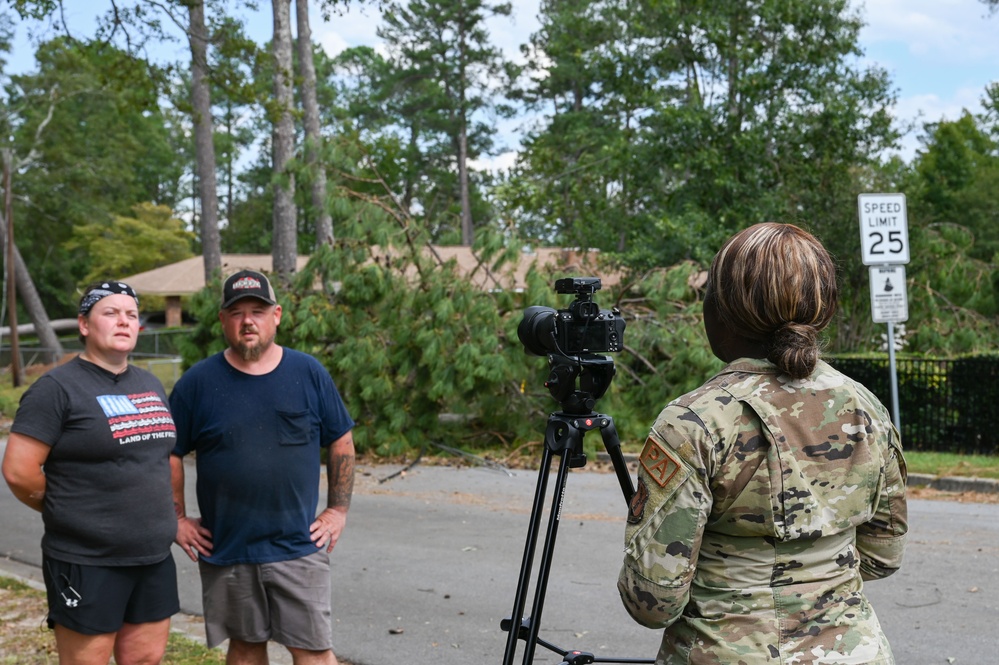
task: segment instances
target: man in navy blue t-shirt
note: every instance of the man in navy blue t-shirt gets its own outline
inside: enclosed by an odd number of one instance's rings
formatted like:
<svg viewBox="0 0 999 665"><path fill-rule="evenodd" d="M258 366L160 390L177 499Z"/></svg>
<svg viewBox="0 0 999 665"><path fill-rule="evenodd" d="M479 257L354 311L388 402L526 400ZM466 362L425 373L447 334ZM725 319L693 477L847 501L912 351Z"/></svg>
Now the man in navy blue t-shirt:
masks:
<svg viewBox="0 0 999 665"><path fill-rule="evenodd" d="M354 466L353 423L327 370L311 356L273 343L283 312L265 275L246 269L229 277L224 283L220 317L228 348L188 369L172 391L169 404L177 427L177 444L171 457L174 499L178 520L177 542L199 566L202 582L207 642L211 648L229 639L228 663L265 662L267 641L273 640L287 647L297 662L333 665L329 555L343 530L352 494ZM200 519L185 516L183 455L196 452L197 492ZM320 448L328 447L326 508L316 515L319 500Z"/></svg>

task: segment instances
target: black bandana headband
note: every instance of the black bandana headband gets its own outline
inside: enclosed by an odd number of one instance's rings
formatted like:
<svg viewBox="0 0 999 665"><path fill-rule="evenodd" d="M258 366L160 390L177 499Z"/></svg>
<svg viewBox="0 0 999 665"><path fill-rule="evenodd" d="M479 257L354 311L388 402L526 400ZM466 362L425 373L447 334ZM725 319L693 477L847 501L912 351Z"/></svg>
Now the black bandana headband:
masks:
<svg viewBox="0 0 999 665"><path fill-rule="evenodd" d="M119 294L131 296L138 306L139 302L136 292L129 286L121 282L104 282L87 291L81 299L78 312L82 316L86 316L97 302L107 296Z"/></svg>

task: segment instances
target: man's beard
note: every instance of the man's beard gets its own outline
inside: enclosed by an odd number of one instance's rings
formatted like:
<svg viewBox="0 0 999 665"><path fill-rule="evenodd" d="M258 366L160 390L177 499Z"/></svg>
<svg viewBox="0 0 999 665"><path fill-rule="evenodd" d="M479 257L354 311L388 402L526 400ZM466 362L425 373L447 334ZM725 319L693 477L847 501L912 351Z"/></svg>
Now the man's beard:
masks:
<svg viewBox="0 0 999 665"><path fill-rule="evenodd" d="M258 335L257 344L251 346L247 344L239 338L229 345L244 362L253 362L259 360L263 353L270 347L274 340L273 336L267 339L259 338L259 332L255 331Z"/></svg>

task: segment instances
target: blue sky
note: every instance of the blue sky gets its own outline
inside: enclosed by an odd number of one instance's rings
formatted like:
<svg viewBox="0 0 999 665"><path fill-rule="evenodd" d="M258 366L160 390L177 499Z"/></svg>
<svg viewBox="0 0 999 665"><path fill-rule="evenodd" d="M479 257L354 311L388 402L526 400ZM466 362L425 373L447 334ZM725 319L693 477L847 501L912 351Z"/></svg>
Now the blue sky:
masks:
<svg viewBox="0 0 999 665"><path fill-rule="evenodd" d="M899 93L895 116L901 119L929 121L958 118L964 109L979 112L985 87L999 78L999 14L990 17L987 7L977 0L868 0L861 5L867 24L861 38L867 58L888 70ZM915 135L906 139L904 153L913 151L917 145Z"/></svg>
<svg viewBox="0 0 999 665"><path fill-rule="evenodd" d="M999 79L999 15L989 16L988 8L977 0L853 0L853 6L859 8L867 24L860 38L868 61L879 64L888 70L899 93L895 113L900 120L920 122L958 118L964 108L977 113L986 85ZM363 44L376 45L377 14L371 9L360 9L355 6L343 16L334 15L327 24L313 8L312 28L314 39L333 55L349 46ZM520 56L518 47L535 28L537 0L513 0L514 14L511 18L496 19L491 28L496 43L512 55ZM96 12L92 8L102 0L86 2L68 0L67 23L86 34ZM33 65L31 48L27 27L20 24L8 71L20 71ZM249 19L250 34L262 41L270 38L270 1L259 0L260 11ZM164 59L183 59L187 57L186 44L178 43L161 46ZM911 158L918 144L918 131L905 137L901 152L906 159ZM496 161L501 165L512 158L508 155ZM506 127L506 132L515 133L517 127Z"/></svg>

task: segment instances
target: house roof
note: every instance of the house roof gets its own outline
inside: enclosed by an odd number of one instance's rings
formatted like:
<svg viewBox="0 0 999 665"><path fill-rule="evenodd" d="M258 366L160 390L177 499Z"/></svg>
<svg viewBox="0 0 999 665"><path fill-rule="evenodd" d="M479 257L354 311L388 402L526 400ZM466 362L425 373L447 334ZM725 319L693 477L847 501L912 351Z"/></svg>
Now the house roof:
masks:
<svg viewBox="0 0 999 665"><path fill-rule="evenodd" d="M437 246L427 246L424 251L437 257L442 263L452 260L456 262L459 273L476 285L486 290L499 289L523 289L526 285L526 276L531 266L562 266L567 273L601 276L604 286L618 284L620 277L618 273L598 268L599 250L582 250L567 248L540 248L522 253L518 264L501 272L496 272L477 258L469 246ZM190 296L205 287L203 256L198 256L121 279L142 295L171 296ZM222 254L223 275L243 269L252 269L267 273L272 272L272 257L268 254ZM384 265L402 254L398 249L372 247L373 260ZM300 255L297 259L297 270L303 270L309 257ZM409 266L405 274L410 277L416 277L415 267Z"/></svg>
<svg viewBox="0 0 999 665"><path fill-rule="evenodd" d="M548 266L559 267L576 276L600 276L605 287L620 282L619 274L599 265L600 250L580 250L573 248L540 248L521 252L517 265L504 267L499 271L494 271L488 263L483 263L468 246L446 246L432 245L424 249L425 253L434 255L441 263L455 261L459 274L476 286L484 290L500 289L505 290L523 290L526 286L526 276L532 266L540 268ZM398 249L374 247L372 251L373 260L384 265L401 254ZM410 264L405 275L410 278L416 278L416 268Z"/></svg>
<svg viewBox="0 0 999 665"><path fill-rule="evenodd" d="M172 296L189 296L199 291L205 287L203 256L198 255L178 262L126 277L121 278L141 295ZM272 272L272 256L268 254L222 254L222 273L227 274L245 269L249 269L267 273ZM299 256L297 260L297 270L303 269L309 258Z"/></svg>

